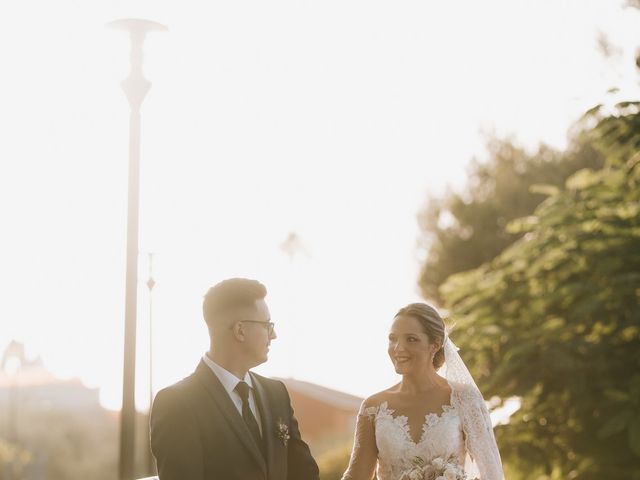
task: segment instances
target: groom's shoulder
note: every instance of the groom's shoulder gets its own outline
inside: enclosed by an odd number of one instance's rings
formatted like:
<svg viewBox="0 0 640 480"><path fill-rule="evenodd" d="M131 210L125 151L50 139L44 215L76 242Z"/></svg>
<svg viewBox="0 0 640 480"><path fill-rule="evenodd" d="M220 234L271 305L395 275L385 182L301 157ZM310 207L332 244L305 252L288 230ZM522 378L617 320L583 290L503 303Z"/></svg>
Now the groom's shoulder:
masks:
<svg viewBox="0 0 640 480"><path fill-rule="evenodd" d="M167 399L170 398L176 398L184 396L189 396L189 394L193 389L196 382L195 377L195 373L193 373L182 379L159 390L156 395L156 399L163 398Z"/></svg>
<svg viewBox="0 0 640 480"><path fill-rule="evenodd" d="M195 383L195 375L193 373L176 382L165 387L164 390L167 390L177 392L188 390L192 388Z"/></svg>
<svg viewBox="0 0 640 480"><path fill-rule="evenodd" d="M287 390L285 383L279 379L266 377L258 374L252 371L251 374L263 387L270 389L283 390Z"/></svg>

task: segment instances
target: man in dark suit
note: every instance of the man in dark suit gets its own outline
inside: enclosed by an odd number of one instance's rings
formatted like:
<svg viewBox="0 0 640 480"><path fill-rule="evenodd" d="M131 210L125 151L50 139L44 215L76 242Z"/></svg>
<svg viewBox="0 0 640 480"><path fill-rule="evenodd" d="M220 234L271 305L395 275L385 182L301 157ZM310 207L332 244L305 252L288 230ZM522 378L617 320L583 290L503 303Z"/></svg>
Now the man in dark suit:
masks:
<svg viewBox="0 0 640 480"><path fill-rule="evenodd" d="M276 335L265 300L266 288L258 281L238 278L226 280L212 287L204 297L203 312L210 336L210 349L205 354L193 374L179 382L158 392L153 404L150 423L151 445L157 464L160 480L315 480L319 478L318 468L306 443L302 440L286 388L282 382L266 378L248 370L267 361L269 346Z"/></svg>

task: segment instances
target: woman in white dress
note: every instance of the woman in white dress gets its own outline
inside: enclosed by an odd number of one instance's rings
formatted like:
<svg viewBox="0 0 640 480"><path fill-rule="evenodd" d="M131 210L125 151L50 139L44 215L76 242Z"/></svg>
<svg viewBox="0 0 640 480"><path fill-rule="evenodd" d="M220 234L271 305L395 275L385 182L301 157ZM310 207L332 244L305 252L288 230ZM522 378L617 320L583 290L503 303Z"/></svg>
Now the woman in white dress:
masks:
<svg viewBox="0 0 640 480"><path fill-rule="evenodd" d="M397 373L403 377L400 383L365 399L358 415L354 445L348 469L342 480L371 480L376 472L379 480L395 480L433 478L444 463L458 466L446 475L447 480L456 478L452 472L464 473L469 478L477 477L481 480L503 480L503 471L488 412L482 396L448 336L442 319L435 309L425 303L415 303L402 308L395 317L389 333L388 353ZM444 378L436 372L444 365Z"/></svg>

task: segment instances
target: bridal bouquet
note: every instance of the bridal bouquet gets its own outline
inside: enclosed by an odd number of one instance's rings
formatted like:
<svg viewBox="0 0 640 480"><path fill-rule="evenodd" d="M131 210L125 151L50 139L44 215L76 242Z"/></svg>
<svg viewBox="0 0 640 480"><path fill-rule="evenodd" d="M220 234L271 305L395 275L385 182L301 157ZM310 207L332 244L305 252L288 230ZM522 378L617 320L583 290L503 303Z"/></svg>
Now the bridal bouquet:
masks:
<svg viewBox="0 0 640 480"><path fill-rule="evenodd" d="M402 473L399 480L478 480L476 479L471 479L465 474L463 469L454 457L451 457L446 460L440 457L435 458L429 462L420 457L415 457L412 462L412 467Z"/></svg>

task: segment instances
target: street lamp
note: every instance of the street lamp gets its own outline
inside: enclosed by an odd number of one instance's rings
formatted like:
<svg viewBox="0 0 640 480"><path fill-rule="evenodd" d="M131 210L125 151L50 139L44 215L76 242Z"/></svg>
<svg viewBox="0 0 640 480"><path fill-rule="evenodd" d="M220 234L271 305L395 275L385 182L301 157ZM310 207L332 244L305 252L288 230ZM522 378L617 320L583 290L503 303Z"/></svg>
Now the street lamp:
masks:
<svg viewBox="0 0 640 480"><path fill-rule="evenodd" d="M166 31L167 27L158 23L141 19L121 19L109 23L108 26L128 32L130 36L130 74L121 84L130 106L129 165L127 243L125 301L125 311L123 397L121 417L120 457L119 480L132 480L134 475L135 393L135 367L137 287L138 239L140 134L141 119L140 112L141 105L152 84L144 76L142 71L143 51L142 47L147 33L154 31Z"/></svg>

